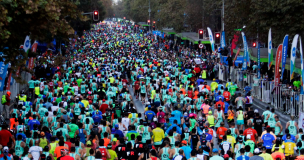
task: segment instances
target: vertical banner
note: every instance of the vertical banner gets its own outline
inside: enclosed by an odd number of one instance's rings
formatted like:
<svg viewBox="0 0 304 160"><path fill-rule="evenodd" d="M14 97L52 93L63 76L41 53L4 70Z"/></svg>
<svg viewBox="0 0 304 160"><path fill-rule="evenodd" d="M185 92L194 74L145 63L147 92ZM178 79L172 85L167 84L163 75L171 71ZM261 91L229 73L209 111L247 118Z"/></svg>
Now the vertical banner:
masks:
<svg viewBox="0 0 304 160"><path fill-rule="evenodd" d="M296 55L296 51L298 39L299 35L297 34L296 34L293 39L292 44L291 51L290 66L290 79L291 81L294 77L295 60Z"/></svg>
<svg viewBox="0 0 304 160"><path fill-rule="evenodd" d="M235 62L237 58L237 56L238 56L240 52L240 48L238 48L236 55L233 61L233 66L235 66Z"/></svg>
<svg viewBox="0 0 304 160"><path fill-rule="evenodd" d="M212 52L216 52L215 51L214 41L211 29L208 27L207 28L209 36L209 40L211 45Z"/></svg>
<svg viewBox="0 0 304 160"><path fill-rule="evenodd" d="M28 68L30 69L34 68L34 57L31 57L28 62Z"/></svg>
<svg viewBox="0 0 304 160"><path fill-rule="evenodd" d="M288 37L290 36L286 35L285 36L283 41L283 45L282 58L282 63L281 76L281 80L283 80L283 75L285 68L287 56L288 44Z"/></svg>
<svg viewBox="0 0 304 160"><path fill-rule="evenodd" d="M304 93L304 65L303 60L304 56L303 58L303 53L302 46L301 37L299 38L300 48L301 62L301 94L304 94L303 91Z"/></svg>
<svg viewBox="0 0 304 160"><path fill-rule="evenodd" d="M269 71L272 65L273 57L272 40L271 33L271 28L269 29L268 40L268 69Z"/></svg>
<svg viewBox="0 0 304 160"><path fill-rule="evenodd" d="M7 72L8 64L5 65L4 62L0 62L0 91L3 91L3 89L5 85L5 80Z"/></svg>
<svg viewBox="0 0 304 160"><path fill-rule="evenodd" d="M16 72L16 77L19 77L20 75L20 68L19 66Z"/></svg>
<svg viewBox="0 0 304 160"><path fill-rule="evenodd" d="M260 79L260 67L261 69L260 64L260 44L261 43L257 42L257 61L258 65L257 72L257 78Z"/></svg>
<svg viewBox="0 0 304 160"><path fill-rule="evenodd" d="M12 77L11 79L12 72L10 70L10 73L9 73L6 85L6 90L10 90L11 81Z"/></svg>
<svg viewBox="0 0 304 160"><path fill-rule="evenodd" d="M225 31L222 31L221 36L221 48L224 48L226 46L225 39Z"/></svg>
<svg viewBox="0 0 304 160"><path fill-rule="evenodd" d="M237 45L236 45L238 41L239 37L237 34L234 34L234 37L231 44L231 57L233 54L233 49L235 49Z"/></svg>
<svg viewBox="0 0 304 160"><path fill-rule="evenodd" d="M31 51L32 49L32 52L36 53L38 45L38 42L36 40L32 46Z"/></svg>
<svg viewBox="0 0 304 160"><path fill-rule="evenodd" d="M246 70L247 69L247 65L248 61L247 63L248 58L247 60L248 52L248 45L246 40L246 36L245 36L244 32L241 32L243 41L244 49L244 59L242 67L243 70Z"/></svg>
<svg viewBox="0 0 304 160"><path fill-rule="evenodd" d="M280 74L279 70L281 61L283 45L281 43L277 49L275 63L275 78L274 83L275 81L275 87L276 85L277 87L280 82Z"/></svg>

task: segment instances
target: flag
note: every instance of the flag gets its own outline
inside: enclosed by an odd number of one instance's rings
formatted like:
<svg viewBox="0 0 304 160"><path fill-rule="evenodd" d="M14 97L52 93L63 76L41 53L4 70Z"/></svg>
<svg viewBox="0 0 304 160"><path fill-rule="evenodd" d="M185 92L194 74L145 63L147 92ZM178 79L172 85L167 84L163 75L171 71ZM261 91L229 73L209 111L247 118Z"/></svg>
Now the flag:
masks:
<svg viewBox="0 0 304 160"><path fill-rule="evenodd" d="M212 52L216 52L215 51L214 41L211 29L208 27L207 28L209 36L209 40L211 45Z"/></svg>
<svg viewBox="0 0 304 160"><path fill-rule="evenodd" d="M233 61L233 66L235 66L235 61L236 61L238 54L239 56L240 48L238 48L236 55Z"/></svg>
<svg viewBox="0 0 304 160"><path fill-rule="evenodd" d="M225 39L225 31L222 31L221 38L221 48L224 48L226 46Z"/></svg>
<svg viewBox="0 0 304 160"><path fill-rule="evenodd" d="M299 35L297 34L296 34L293 39L291 50L290 66L290 79L291 81L294 77L295 60L296 55L296 51L298 39Z"/></svg>
<svg viewBox="0 0 304 160"><path fill-rule="evenodd" d="M32 48L32 52L36 53L38 45L38 42L36 41L35 40L34 45L33 43L31 50Z"/></svg>
<svg viewBox="0 0 304 160"><path fill-rule="evenodd" d="M6 85L6 90L10 90L10 85L12 72L10 72L8 76L7 82Z"/></svg>
<svg viewBox="0 0 304 160"><path fill-rule="evenodd" d="M282 57L282 50L283 46L284 45L280 44L277 50L275 62L275 87L276 85L277 87L280 82L280 74L279 70Z"/></svg>
<svg viewBox="0 0 304 160"><path fill-rule="evenodd" d="M29 36L26 36L23 47L23 50L24 48L25 52L29 52L27 51L29 50L31 46L31 42L29 41L31 41Z"/></svg>
<svg viewBox="0 0 304 160"><path fill-rule="evenodd" d="M271 28L269 29L268 40L268 69L269 71L272 65L273 57L272 40L271 33Z"/></svg>
<svg viewBox="0 0 304 160"><path fill-rule="evenodd" d="M282 58L282 68L281 75L281 79L283 79L283 75L285 68L286 60L287 56L288 44L288 35L285 35L283 42Z"/></svg>
<svg viewBox="0 0 304 160"><path fill-rule="evenodd" d="M246 70L247 69L247 65L248 61L247 63L248 57L247 59L248 53L248 47L245 34L243 33L245 32L241 32L243 41L244 49L244 59L242 67L243 70Z"/></svg>
<svg viewBox="0 0 304 160"><path fill-rule="evenodd" d="M236 34L234 34L234 37L231 44L231 57L233 54L233 49L237 48L236 47L237 41L238 43L239 36Z"/></svg>
<svg viewBox="0 0 304 160"><path fill-rule="evenodd" d="M301 62L301 94L304 94L303 91L304 93L304 66L303 59L304 57L303 56L302 45L301 40L301 36L299 39L300 44L300 48Z"/></svg>

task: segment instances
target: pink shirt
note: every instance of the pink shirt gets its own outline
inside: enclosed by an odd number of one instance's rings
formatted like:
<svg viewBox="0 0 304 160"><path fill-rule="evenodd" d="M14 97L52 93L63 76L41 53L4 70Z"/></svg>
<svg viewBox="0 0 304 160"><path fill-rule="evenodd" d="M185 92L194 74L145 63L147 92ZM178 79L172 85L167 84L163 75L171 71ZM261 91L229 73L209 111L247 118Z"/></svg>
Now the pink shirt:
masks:
<svg viewBox="0 0 304 160"><path fill-rule="evenodd" d="M162 110L162 112L158 112L157 114L158 118L158 122L161 123L165 123L166 122L165 119L165 114Z"/></svg>

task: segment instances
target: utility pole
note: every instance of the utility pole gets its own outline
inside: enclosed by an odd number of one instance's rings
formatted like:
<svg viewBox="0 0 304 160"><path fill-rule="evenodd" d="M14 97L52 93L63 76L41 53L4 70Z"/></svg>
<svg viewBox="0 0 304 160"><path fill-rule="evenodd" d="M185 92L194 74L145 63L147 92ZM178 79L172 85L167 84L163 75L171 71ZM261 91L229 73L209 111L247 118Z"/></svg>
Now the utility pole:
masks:
<svg viewBox="0 0 304 160"><path fill-rule="evenodd" d="M151 23L150 14L151 12L150 4L150 0L149 1L149 10L148 8L149 15L149 19ZM151 27L150 29L151 24L150 22L149 24L149 32L151 32Z"/></svg>
<svg viewBox="0 0 304 160"><path fill-rule="evenodd" d="M222 31L224 31L224 0L222 0Z"/></svg>

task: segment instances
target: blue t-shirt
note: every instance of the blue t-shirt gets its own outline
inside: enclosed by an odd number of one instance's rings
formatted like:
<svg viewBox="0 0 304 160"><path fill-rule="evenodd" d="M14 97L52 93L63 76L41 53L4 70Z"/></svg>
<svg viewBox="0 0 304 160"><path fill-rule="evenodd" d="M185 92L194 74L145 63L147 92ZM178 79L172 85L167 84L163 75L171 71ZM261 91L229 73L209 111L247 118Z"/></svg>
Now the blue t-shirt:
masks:
<svg viewBox="0 0 304 160"><path fill-rule="evenodd" d="M291 136L290 141L291 139L294 143L296 139L295 137L296 136L290 135ZM282 140L285 141L287 140L286 135L287 134L283 135Z"/></svg>
<svg viewBox="0 0 304 160"><path fill-rule="evenodd" d="M184 147L180 147L184 152L185 155L188 160L190 158L190 154L192 150L189 146L182 146Z"/></svg>
<svg viewBox="0 0 304 160"><path fill-rule="evenodd" d="M263 146L267 147L265 148L268 149L272 149L272 143L275 139L275 138L272 134L268 133L267 133L263 135L262 138L263 142Z"/></svg>
<svg viewBox="0 0 304 160"><path fill-rule="evenodd" d="M215 101L218 102L220 97L221 98L222 98L223 101L224 99L225 98L221 95L219 95L215 97Z"/></svg>
<svg viewBox="0 0 304 160"><path fill-rule="evenodd" d="M33 130L33 125L35 124L40 125L40 122L38 120L34 119L32 120L30 120L28 124L30 126L30 130Z"/></svg>
<svg viewBox="0 0 304 160"><path fill-rule="evenodd" d="M228 111L229 103L225 101L224 103L225 105L225 109L224 113L226 114Z"/></svg>
<svg viewBox="0 0 304 160"><path fill-rule="evenodd" d="M244 89L246 94L251 90L251 87L250 86L246 86Z"/></svg>
<svg viewBox="0 0 304 160"><path fill-rule="evenodd" d="M249 160L251 158L245 155L242 155L240 156L235 160Z"/></svg>
<svg viewBox="0 0 304 160"><path fill-rule="evenodd" d="M174 118L176 119L178 124L181 124L181 119L183 116L181 112L177 110L175 110L170 113L173 114L174 114Z"/></svg>
<svg viewBox="0 0 304 160"><path fill-rule="evenodd" d="M95 124L95 122L99 123L102 118L103 117L97 114L96 114L92 117Z"/></svg>
<svg viewBox="0 0 304 160"><path fill-rule="evenodd" d="M204 81L204 80L200 78L197 80L197 86L201 85L201 82L203 85Z"/></svg>
<svg viewBox="0 0 304 160"><path fill-rule="evenodd" d="M153 111L149 110L145 113L145 114L148 120L152 120L155 115L156 115Z"/></svg>

